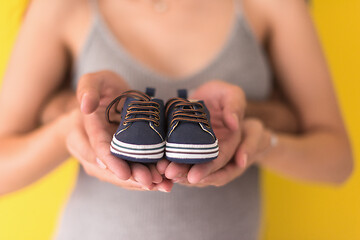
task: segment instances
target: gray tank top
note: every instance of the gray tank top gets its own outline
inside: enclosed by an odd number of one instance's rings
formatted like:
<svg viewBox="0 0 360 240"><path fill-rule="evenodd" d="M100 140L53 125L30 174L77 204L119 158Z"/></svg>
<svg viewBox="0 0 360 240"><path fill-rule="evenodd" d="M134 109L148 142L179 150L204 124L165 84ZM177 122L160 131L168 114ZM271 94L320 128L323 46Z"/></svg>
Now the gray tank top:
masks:
<svg viewBox="0 0 360 240"><path fill-rule="evenodd" d="M203 240L230 240L234 239L243 240L252 240L257 239L260 215L259 177L257 167L251 167L240 177L223 187L190 188L175 184L171 193L153 192L141 192L126 190L98 180L87 175L80 166L77 183L64 210L60 223L57 230L56 239L61 240L97 240L101 239L148 240L190 239ZM73 83L75 88L80 76L87 73L103 70L112 70L124 78L132 88L143 91L148 86L156 88L156 96L165 100L175 96L177 89L186 88L190 91L212 79L221 79L227 82L238 85L244 89L248 99L265 100L271 91L271 72L263 51L258 44L240 8L237 8L237 15L230 34L226 42L219 53L205 68L190 76L180 79L170 79L149 69L134 59L114 36L103 19L95 1L91 3L94 11L92 26L81 54L75 65L75 72Z"/></svg>

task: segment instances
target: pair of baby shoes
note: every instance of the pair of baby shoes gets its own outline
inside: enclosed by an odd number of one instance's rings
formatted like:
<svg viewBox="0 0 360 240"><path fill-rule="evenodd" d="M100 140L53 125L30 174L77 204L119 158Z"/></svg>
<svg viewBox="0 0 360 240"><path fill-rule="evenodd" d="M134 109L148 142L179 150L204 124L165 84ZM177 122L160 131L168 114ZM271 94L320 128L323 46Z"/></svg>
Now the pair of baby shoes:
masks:
<svg viewBox="0 0 360 240"><path fill-rule="evenodd" d="M106 118L109 123L118 124L118 128L112 138L110 150L112 154L122 159L133 162L150 163L155 162L163 158L165 153L167 159L174 162L190 164L204 163L217 158L219 150L218 142L210 124L210 115L203 101L191 101L187 99L187 90L178 90L178 97L170 99L165 106L163 100L154 98L155 89L151 88L147 88L145 93L134 90L127 91L116 98L109 104L106 110ZM116 121L110 119L110 111L114 106L116 114L121 114L121 118L120 122ZM121 111L118 110L118 106L121 99L125 99L123 107Z"/></svg>

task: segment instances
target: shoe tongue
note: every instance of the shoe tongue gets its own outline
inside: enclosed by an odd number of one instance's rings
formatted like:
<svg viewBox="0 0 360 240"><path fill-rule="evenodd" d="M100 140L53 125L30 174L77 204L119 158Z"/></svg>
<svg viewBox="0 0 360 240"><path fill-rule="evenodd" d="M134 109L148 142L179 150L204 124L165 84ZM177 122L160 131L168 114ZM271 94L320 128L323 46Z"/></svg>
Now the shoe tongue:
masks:
<svg viewBox="0 0 360 240"><path fill-rule="evenodd" d="M188 97L188 93L186 89L180 89L176 92L178 92L178 97L180 98L187 99Z"/></svg>
<svg viewBox="0 0 360 240"><path fill-rule="evenodd" d="M146 95L148 95L150 97L154 97L155 96L155 92L156 92L155 88L153 88L147 87L146 89L146 93L145 91Z"/></svg>

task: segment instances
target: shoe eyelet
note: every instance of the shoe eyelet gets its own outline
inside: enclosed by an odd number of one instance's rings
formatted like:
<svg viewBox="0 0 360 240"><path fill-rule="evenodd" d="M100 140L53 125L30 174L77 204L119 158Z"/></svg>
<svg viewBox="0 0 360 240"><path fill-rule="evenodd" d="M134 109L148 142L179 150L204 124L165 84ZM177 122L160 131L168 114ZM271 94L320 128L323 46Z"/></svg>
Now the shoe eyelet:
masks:
<svg viewBox="0 0 360 240"><path fill-rule="evenodd" d="M124 126L128 125L128 123L129 122L125 121L123 123Z"/></svg>

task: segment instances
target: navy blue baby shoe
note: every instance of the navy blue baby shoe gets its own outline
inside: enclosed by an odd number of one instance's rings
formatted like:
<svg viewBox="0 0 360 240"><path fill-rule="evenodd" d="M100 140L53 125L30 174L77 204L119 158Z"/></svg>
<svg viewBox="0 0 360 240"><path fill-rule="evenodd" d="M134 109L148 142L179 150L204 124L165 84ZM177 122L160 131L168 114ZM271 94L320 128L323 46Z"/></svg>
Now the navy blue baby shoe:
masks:
<svg viewBox="0 0 360 240"><path fill-rule="evenodd" d="M106 117L109 123L119 124L118 128L113 136L110 149L112 154L122 159L135 162L149 163L158 161L163 157L165 148L164 117L164 105L163 101L159 99L151 98L155 94L155 89L147 88L146 94L135 90L126 91L111 102L106 109ZM113 106L116 113L121 114L121 122L110 120L110 111ZM118 110L118 106L121 99L125 98L125 102L121 111Z"/></svg>
<svg viewBox="0 0 360 240"><path fill-rule="evenodd" d="M204 163L217 158L219 152L218 141L212 129L210 122L210 115L203 101L191 101L187 100L187 94L186 90L179 90L178 93L179 97L170 99L166 105L167 127L166 146L165 150L167 159L174 162L190 164Z"/></svg>

